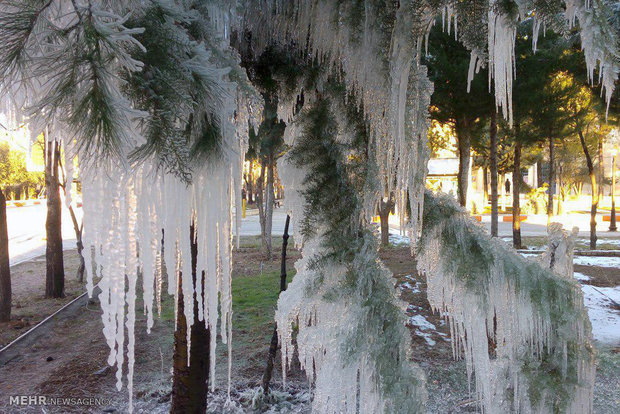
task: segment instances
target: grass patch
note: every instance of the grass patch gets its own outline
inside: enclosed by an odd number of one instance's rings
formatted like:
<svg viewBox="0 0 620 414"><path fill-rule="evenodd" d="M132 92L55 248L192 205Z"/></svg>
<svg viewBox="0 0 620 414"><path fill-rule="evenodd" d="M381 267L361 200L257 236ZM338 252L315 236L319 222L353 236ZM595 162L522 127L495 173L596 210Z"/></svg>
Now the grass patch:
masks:
<svg viewBox="0 0 620 414"><path fill-rule="evenodd" d="M262 249L261 235L254 235L252 236L240 236L240 242L239 247L242 248ZM272 246L274 253L280 252L282 241L282 236L272 236ZM288 246L294 246L294 239L292 235L290 235L288 241ZM234 243L236 243L236 238L234 238Z"/></svg>
<svg viewBox="0 0 620 414"><path fill-rule="evenodd" d="M233 278L232 283L233 309L233 335L236 342L249 344L258 341L268 345L274 325L274 314L279 294L280 272L266 272L258 275L241 275ZM289 284L296 270L292 269L288 271L287 281Z"/></svg>

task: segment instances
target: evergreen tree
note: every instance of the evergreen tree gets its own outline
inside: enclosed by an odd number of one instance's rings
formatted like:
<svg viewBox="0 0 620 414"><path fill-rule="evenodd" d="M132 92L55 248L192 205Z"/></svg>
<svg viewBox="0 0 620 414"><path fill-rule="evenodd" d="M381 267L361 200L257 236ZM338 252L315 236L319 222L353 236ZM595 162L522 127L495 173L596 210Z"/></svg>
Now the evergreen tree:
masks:
<svg viewBox="0 0 620 414"><path fill-rule="evenodd" d="M470 58L468 50L450 34L442 31L442 27L438 25L431 30L428 55L426 59L429 69L429 77L434 83L434 91L432 96L430 113L432 118L442 123L449 123L453 125L457 137L459 164L457 179L459 205L466 206L472 143L480 139L486 122L492 110L492 97L488 90L487 73L484 69L468 84L467 74Z"/></svg>

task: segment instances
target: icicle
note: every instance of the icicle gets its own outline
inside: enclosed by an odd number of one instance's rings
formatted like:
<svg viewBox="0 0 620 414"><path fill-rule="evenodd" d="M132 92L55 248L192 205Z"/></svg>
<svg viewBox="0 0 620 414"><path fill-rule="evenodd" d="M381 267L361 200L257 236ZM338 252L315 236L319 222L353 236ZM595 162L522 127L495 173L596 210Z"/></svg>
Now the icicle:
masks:
<svg viewBox="0 0 620 414"><path fill-rule="evenodd" d="M447 196L435 197L428 193L426 199L425 229L418 261L418 270L426 275L428 286L428 299L432 307L449 320L454 356L464 355L468 376L475 379L476 393L485 412L547 412L592 413L592 393L594 382L594 362L589 321L580 288L573 279L563 275L559 277L494 240ZM558 264L567 263L572 253L571 237L560 233L560 238L565 240L557 246ZM489 349L489 343L493 343L494 349Z"/></svg>
<svg viewBox="0 0 620 414"><path fill-rule="evenodd" d="M536 53L537 49L537 43L538 41L540 28L542 23L540 19L533 18L533 22L532 43L533 52Z"/></svg>
<svg viewBox="0 0 620 414"><path fill-rule="evenodd" d="M496 13L496 9L495 4L498 0L494 0L489 4L488 19L488 39L489 61L489 88L491 84L491 80L494 80L495 99L497 108L502 108L503 117L508 120L511 127L513 122L512 103L512 87L514 76L516 25L508 21L506 17ZM472 65L470 62L470 74Z"/></svg>

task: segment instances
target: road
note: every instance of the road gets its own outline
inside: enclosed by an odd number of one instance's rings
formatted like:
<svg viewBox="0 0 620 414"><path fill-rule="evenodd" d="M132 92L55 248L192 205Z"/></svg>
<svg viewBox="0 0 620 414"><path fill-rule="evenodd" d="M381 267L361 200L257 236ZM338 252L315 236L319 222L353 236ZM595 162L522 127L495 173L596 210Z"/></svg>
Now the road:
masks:
<svg viewBox="0 0 620 414"><path fill-rule="evenodd" d="M10 259L12 265L28 260L41 255L45 254L45 226L46 208L44 200L41 205L33 205L21 207L11 207L7 209ZM580 237L589 237L589 214L571 214L554 219L563 223L565 227L569 229L577 225L580 229ZM529 216L527 220L522 223L522 236L546 236L546 216ZM242 222L240 234L244 236L260 234L260 227L257 210L248 210ZM62 229L65 249L75 248L75 235L70 216L68 211L63 204ZM274 210L272 234L278 236L283 234L286 215L286 207L281 207ZM608 229L609 223L604 221L599 216L597 230L599 238L620 238L620 232L610 233ZM500 216L499 229L499 236L508 237L512 235L511 222L502 222ZM391 217L390 224L392 232L398 233L397 217ZM482 216L482 225L490 230L490 216ZM80 221L82 211L79 207L76 212ZM288 232L293 233L294 228Z"/></svg>
<svg viewBox="0 0 620 414"><path fill-rule="evenodd" d="M47 208L44 199L40 205L31 205L20 207L11 207L7 208L7 219L9 242L9 248L10 262L11 266L45 254L46 238L45 224ZM63 244L65 249L75 248L76 238L70 215L68 210L63 204L62 224ZM82 208L77 208L76 214L81 221Z"/></svg>
<svg viewBox="0 0 620 414"><path fill-rule="evenodd" d="M47 211L44 199L41 204L7 208L10 264L12 266L45 254L46 239L45 224ZM63 204L62 227L63 242L65 250L75 248L76 239L69 211ZM242 220L241 236L260 235L260 227L257 210L249 210L246 218ZM273 229L273 235L279 235L283 233L286 215L284 208L278 208L274 210ZM77 208L76 213L79 222L81 220L82 208Z"/></svg>

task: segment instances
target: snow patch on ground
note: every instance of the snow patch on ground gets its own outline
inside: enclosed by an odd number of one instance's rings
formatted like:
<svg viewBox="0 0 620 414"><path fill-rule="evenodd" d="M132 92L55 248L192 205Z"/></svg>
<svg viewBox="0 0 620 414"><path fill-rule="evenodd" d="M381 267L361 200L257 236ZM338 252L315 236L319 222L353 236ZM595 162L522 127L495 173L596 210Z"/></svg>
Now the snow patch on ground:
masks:
<svg viewBox="0 0 620 414"><path fill-rule="evenodd" d="M416 329L415 332L417 336L423 337L429 346L433 346L436 345L436 341L432 339L432 335L430 333L424 332L418 329Z"/></svg>
<svg viewBox="0 0 620 414"><path fill-rule="evenodd" d="M592 331L594 339L599 342L612 345L616 345L620 344L620 311L612 308L613 304L610 298L617 303L620 303L620 286L614 287L596 287L582 283L591 280L590 277L579 272L575 272L574 277L581 283L581 287L584 295L584 304L587 308L589 317L592 325ZM606 267L620 267L620 257L604 257L574 256L574 265ZM539 254L521 253L525 257L533 258L539 256Z"/></svg>
<svg viewBox="0 0 620 414"><path fill-rule="evenodd" d="M603 267L609 267L620 268L620 257L613 257L591 256L575 256L573 261L574 265L594 266Z"/></svg>
<svg viewBox="0 0 620 414"><path fill-rule="evenodd" d="M582 285L582 290L584 294L584 303L587 309L592 325L592 330L594 339L600 342L610 344L620 344L620 311L613 309L613 301L620 304L620 287L596 287L589 285Z"/></svg>
<svg viewBox="0 0 620 414"><path fill-rule="evenodd" d="M402 290L408 290L412 293L420 293L421 291L419 287L418 288L418 283L412 275L408 275L404 276L407 281L403 282L398 287Z"/></svg>
<svg viewBox="0 0 620 414"><path fill-rule="evenodd" d="M437 329L435 325L427 320L423 315L419 314L418 315L414 315L409 318L409 324L416 326L424 330L435 330Z"/></svg>
<svg viewBox="0 0 620 414"><path fill-rule="evenodd" d="M408 320L408 324L417 327L415 334L425 339L425 340L430 347L436 345L436 341L432 337L432 333L438 333L435 325L427 320L424 316L420 314L415 314L417 315L410 316Z"/></svg>
<svg viewBox="0 0 620 414"><path fill-rule="evenodd" d="M574 272L574 278L578 280L579 281L588 281L592 278L579 272Z"/></svg>
<svg viewBox="0 0 620 414"><path fill-rule="evenodd" d="M408 245L410 244L410 240L409 237L400 234L392 229L390 229L389 240L390 243L397 246Z"/></svg>

